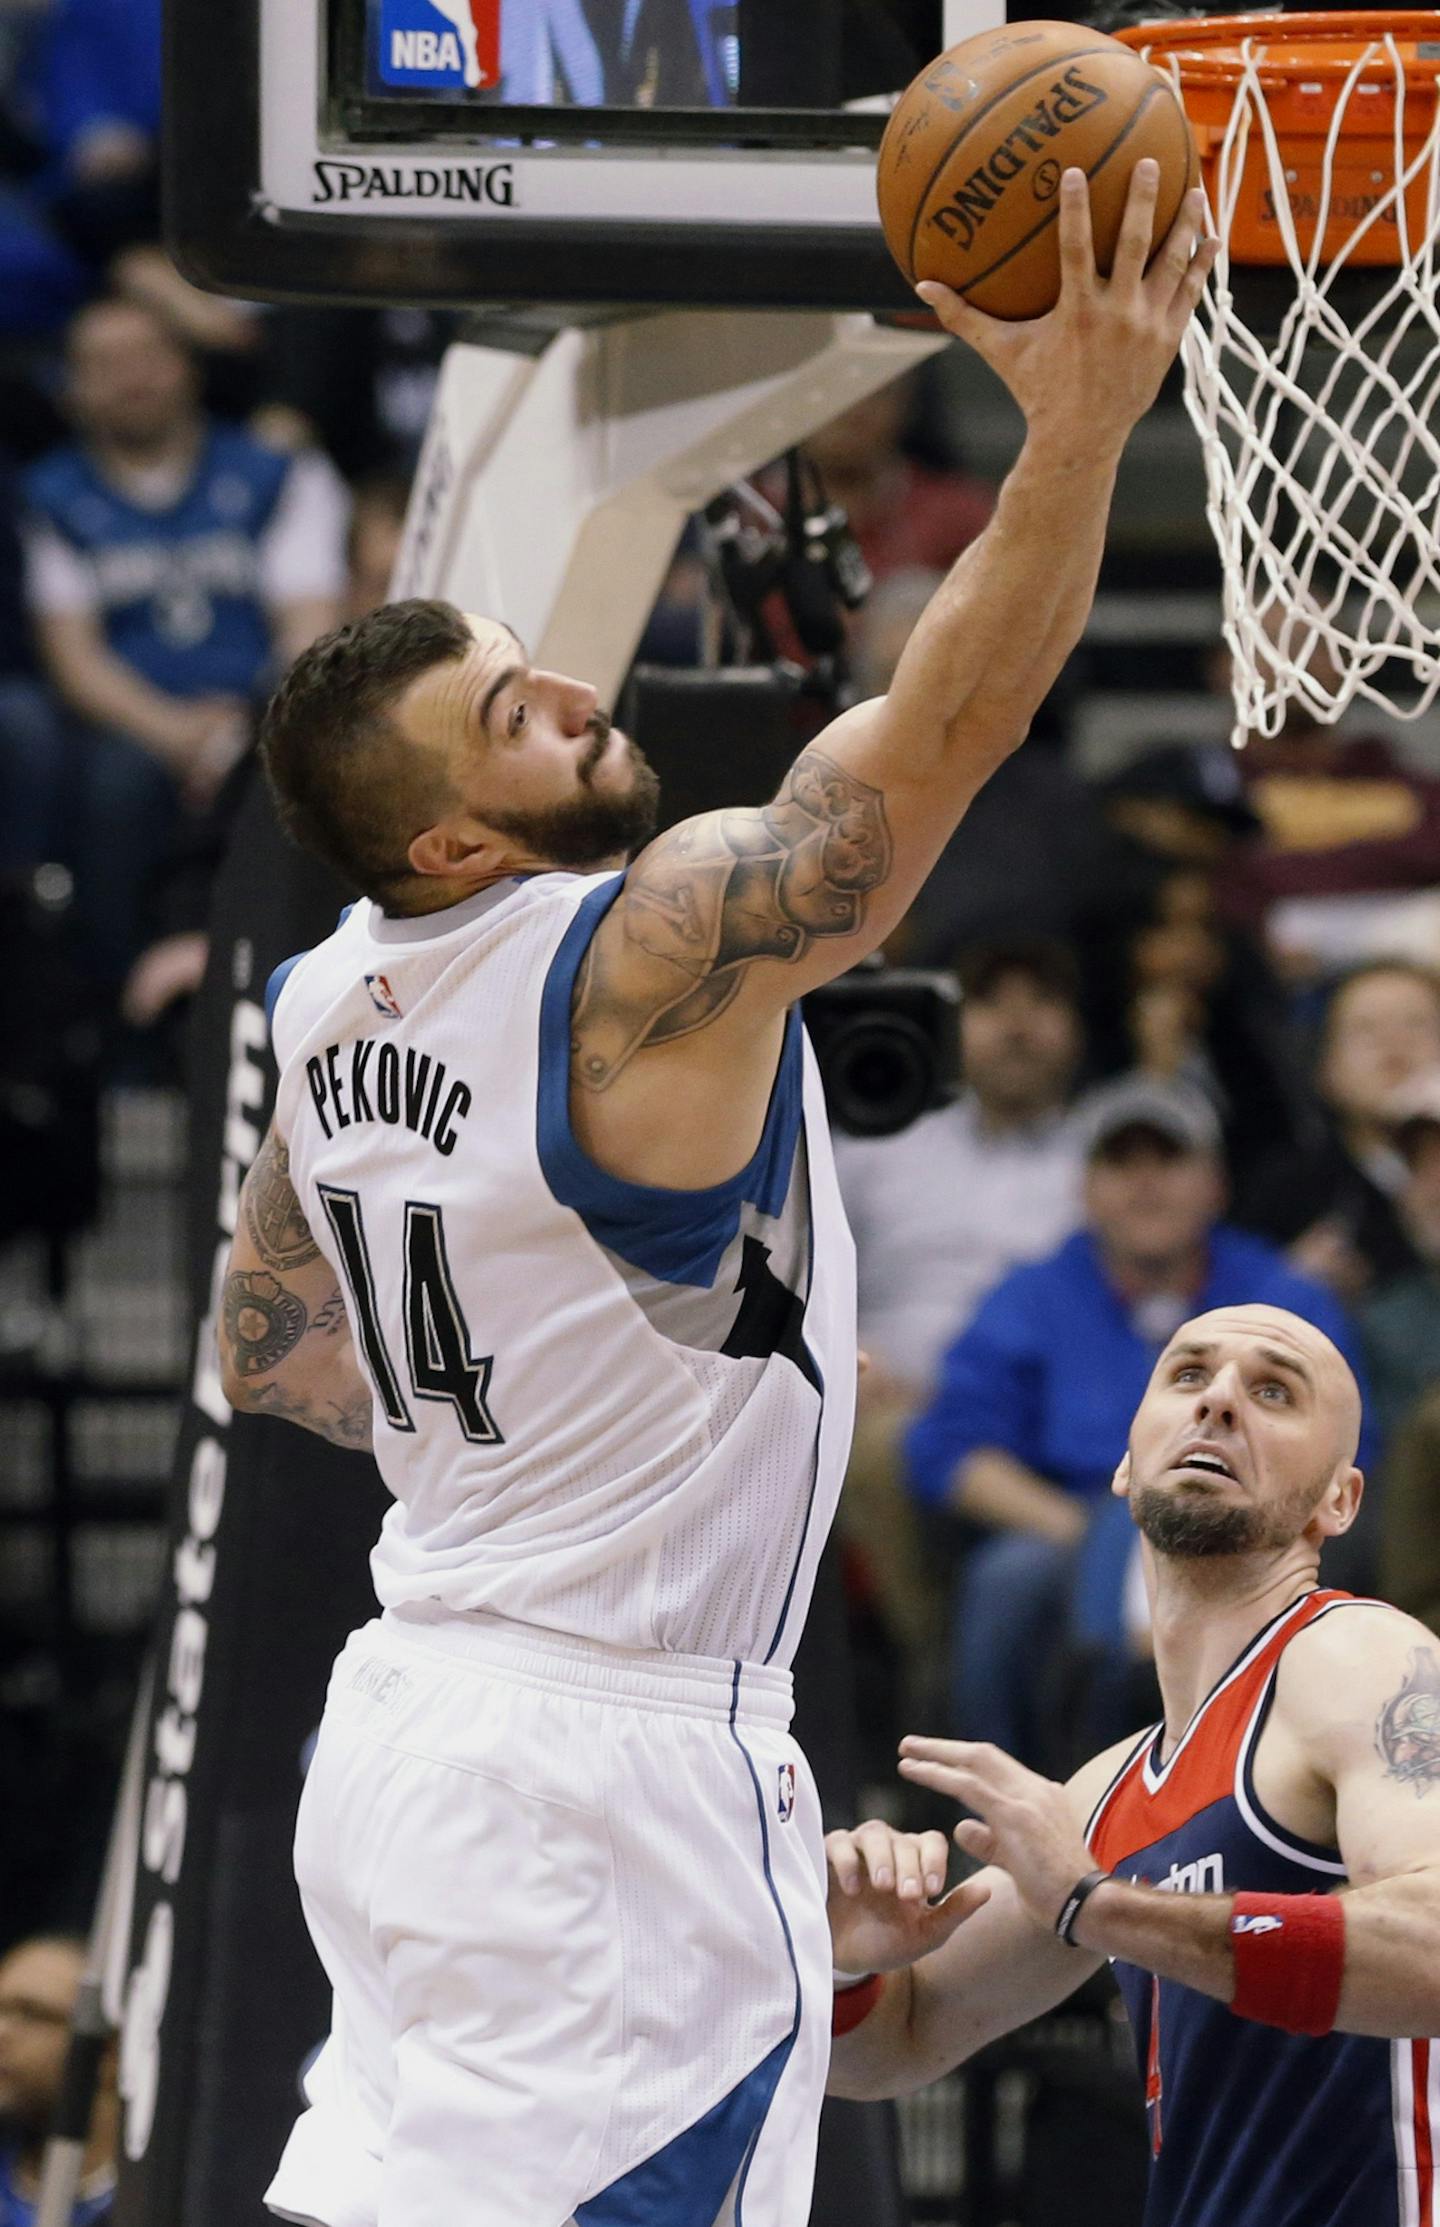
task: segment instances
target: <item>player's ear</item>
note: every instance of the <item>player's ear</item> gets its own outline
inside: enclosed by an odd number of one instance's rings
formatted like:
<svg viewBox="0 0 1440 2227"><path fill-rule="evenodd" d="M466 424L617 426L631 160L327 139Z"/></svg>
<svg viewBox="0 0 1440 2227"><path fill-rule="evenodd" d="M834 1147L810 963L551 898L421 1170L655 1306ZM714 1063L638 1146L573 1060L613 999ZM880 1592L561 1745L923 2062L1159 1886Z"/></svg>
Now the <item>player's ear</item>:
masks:
<svg viewBox="0 0 1440 2227"><path fill-rule="evenodd" d="M1352 1465L1338 1471L1325 1491L1312 1519L1318 1526L1324 1538L1339 1537L1350 1529L1356 1519L1364 1492L1364 1477L1359 1468Z"/></svg>
<svg viewBox="0 0 1440 2227"><path fill-rule="evenodd" d="M1121 1499L1128 1499L1131 1479L1131 1460L1128 1448L1113 1474L1111 1489L1113 1495Z"/></svg>
<svg viewBox="0 0 1440 2227"><path fill-rule="evenodd" d="M488 846L486 836L476 823L457 824L451 820L424 830L411 841L407 851L408 862L415 874L446 879L471 875L482 861L482 855Z"/></svg>

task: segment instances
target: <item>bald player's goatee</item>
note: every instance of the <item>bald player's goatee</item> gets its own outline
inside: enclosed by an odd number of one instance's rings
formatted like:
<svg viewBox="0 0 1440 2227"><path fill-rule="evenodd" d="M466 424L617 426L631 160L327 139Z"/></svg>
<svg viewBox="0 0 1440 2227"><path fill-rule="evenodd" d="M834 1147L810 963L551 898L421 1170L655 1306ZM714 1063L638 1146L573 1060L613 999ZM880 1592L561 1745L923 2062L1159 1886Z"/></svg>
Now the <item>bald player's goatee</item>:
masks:
<svg viewBox="0 0 1440 2227"><path fill-rule="evenodd" d="M1248 1554L1278 1544L1259 1511L1245 1505L1217 1504L1189 1495L1176 1495L1151 1486L1131 1493L1131 1513L1138 1528L1157 1553L1179 1560L1199 1560Z"/></svg>

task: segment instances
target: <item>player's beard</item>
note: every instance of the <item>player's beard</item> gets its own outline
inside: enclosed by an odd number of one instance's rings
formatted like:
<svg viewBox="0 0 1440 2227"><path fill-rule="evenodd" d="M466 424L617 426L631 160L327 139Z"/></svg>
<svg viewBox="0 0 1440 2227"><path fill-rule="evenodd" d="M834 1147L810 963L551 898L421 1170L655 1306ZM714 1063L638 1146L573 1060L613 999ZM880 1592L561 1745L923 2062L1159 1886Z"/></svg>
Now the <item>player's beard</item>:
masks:
<svg viewBox="0 0 1440 2227"><path fill-rule="evenodd" d="M595 746L580 767L581 792L564 804L527 811L486 812L486 824L523 845L531 854L564 870L586 871L633 854L653 837L658 819L659 783L655 772L636 745L626 737L628 783L593 787L593 774L611 731L597 727Z"/></svg>
<svg viewBox="0 0 1440 2227"><path fill-rule="evenodd" d="M1218 1501L1195 1489L1165 1490L1155 1485L1132 1491L1129 1499L1134 1522L1156 1553L1177 1560L1200 1560L1276 1551L1290 1545L1300 1535L1315 1503L1315 1495L1297 1496L1280 1509L1265 1510L1250 1504Z"/></svg>

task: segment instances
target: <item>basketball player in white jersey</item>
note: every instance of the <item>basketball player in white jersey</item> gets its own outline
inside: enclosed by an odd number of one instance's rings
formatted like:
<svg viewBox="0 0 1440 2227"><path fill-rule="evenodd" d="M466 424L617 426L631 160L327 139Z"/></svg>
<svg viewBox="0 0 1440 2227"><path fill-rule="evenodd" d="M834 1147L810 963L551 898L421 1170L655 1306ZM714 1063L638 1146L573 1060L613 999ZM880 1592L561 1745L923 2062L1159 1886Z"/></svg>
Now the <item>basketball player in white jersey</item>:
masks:
<svg viewBox="0 0 1440 2227"><path fill-rule="evenodd" d="M431 602L391 606L319 642L292 667L266 718L266 768L293 833L365 893L327 942L281 971L274 988L275 1124L247 1180L220 1314L224 1379L233 1402L372 1450L395 1497L372 1561L383 1614L341 1653L300 1811L296 1861L309 1924L334 1986L334 2027L267 2201L282 2217L334 2227L588 2227L652 2218L668 2227L798 2227L807 2214L832 1999L815 1789L788 1732L791 1661L846 1460L855 1378L853 1259L796 999L873 951L898 923L977 788L1017 744L1085 622L1121 447L1158 387L1210 264L1194 203L1145 272L1158 177L1139 166L1111 280L1096 276L1082 174L1063 184L1064 299L1044 321L999 327L937 289L939 314L1005 376L1029 426L991 525L923 615L887 697L844 712L798 760L772 805L706 814L653 841L654 777L584 683L537 669L508 628Z"/></svg>

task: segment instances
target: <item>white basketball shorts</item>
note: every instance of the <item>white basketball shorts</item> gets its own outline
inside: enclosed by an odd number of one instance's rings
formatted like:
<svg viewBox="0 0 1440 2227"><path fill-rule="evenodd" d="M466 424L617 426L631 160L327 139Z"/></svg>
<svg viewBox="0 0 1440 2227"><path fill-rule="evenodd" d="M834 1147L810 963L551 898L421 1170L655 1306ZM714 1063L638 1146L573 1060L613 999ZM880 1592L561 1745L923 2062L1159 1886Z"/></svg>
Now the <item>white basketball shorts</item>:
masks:
<svg viewBox="0 0 1440 2227"><path fill-rule="evenodd" d="M828 2062L831 1984L821 1825L813 1781L791 1737L789 1672L571 1642L496 1619L410 1609L388 1613L353 1636L337 1661L297 1823L296 1864L307 1920L334 1990L332 2032L306 2081L307 2100L266 2200L282 2218L329 2227L693 2227L799 2227L808 2216L818 2118Z"/></svg>

